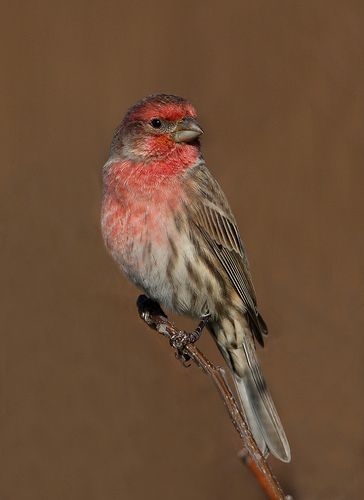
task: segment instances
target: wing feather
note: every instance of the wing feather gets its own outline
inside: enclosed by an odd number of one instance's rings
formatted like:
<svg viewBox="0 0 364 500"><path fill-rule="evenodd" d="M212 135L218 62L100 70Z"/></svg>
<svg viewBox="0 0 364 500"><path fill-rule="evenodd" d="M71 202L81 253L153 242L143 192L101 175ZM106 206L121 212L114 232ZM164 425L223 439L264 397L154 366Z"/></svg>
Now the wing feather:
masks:
<svg viewBox="0 0 364 500"><path fill-rule="evenodd" d="M267 328L257 309L256 296L250 273L249 266L243 244L241 240L237 226L226 198L221 188L205 166L200 166L191 173L192 188L197 192L198 201L194 206L192 212L192 222L197 226L206 242L220 262L241 299L246 310L251 328L254 335L260 344L264 345L263 335L268 333Z"/></svg>

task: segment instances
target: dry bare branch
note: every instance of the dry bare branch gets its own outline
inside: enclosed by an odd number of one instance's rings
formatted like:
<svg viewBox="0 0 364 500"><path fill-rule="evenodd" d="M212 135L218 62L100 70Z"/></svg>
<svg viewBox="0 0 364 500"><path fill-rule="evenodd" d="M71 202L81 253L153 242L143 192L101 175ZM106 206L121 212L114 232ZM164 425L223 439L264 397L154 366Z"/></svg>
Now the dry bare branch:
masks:
<svg viewBox="0 0 364 500"><path fill-rule="evenodd" d="M194 344L199 337L208 319L202 321L195 331L190 333L177 329L175 325L169 321L165 314L158 304L142 294L138 299L137 304L139 315L150 327L168 338L172 347L177 349L178 356L185 362L191 360L211 378L222 398L231 420L236 430L242 439L245 452L241 455L244 462L252 472L270 500L287 500L280 485L274 476L267 462L257 446L244 417L224 377L223 370L212 363L205 356Z"/></svg>

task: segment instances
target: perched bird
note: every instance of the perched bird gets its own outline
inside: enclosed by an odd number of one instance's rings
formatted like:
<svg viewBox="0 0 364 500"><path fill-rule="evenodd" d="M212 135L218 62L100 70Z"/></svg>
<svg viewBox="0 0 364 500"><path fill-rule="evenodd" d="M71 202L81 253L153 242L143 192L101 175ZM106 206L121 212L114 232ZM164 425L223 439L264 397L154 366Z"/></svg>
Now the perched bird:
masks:
<svg viewBox="0 0 364 500"><path fill-rule="evenodd" d="M255 342L263 345L263 338L267 333L267 327L257 308L257 302L244 246L240 237L236 222L223 191L206 166L200 148L199 137L203 132L196 119L196 112L192 104L183 98L172 95L158 94L146 97L131 107L114 134L110 150L110 156L103 168L102 234L107 248L123 272L152 299L174 312L196 318L209 314L209 329L234 376L244 412L256 442L264 454L270 452L282 461L290 462L290 448L281 423L260 369L256 355Z"/></svg>

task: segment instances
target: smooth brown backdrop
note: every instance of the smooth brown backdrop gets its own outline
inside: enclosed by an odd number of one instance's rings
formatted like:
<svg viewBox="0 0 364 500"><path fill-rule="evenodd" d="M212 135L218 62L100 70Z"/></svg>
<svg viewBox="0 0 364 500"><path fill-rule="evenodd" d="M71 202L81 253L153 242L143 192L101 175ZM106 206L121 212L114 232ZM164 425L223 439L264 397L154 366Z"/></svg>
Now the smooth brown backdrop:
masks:
<svg viewBox="0 0 364 500"><path fill-rule="evenodd" d="M100 170L106 158L112 131L128 107L143 95L162 91L184 95L196 105L206 132L202 140L206 159L230 199L247 247L260 304L271 331L266 348L259 354L292 446L292 463L287 465L271 460L275 472L295 499L359 499L364 488L363 469L363 250L363 78L364 74L363 2L236 1L214 2L138 2L79 0L71 2L3 2L1 19L2 89L1 123L1 270L0 500L232 499L263 499L262 493L236 457L240 443L209 380L194 368L185 371L176 360L166 341L154 335L138 320L135 307L136 290L122 277L104 249L99 228L101 187ZM214 360L220 359L208 335L199 344Z"/></svg>

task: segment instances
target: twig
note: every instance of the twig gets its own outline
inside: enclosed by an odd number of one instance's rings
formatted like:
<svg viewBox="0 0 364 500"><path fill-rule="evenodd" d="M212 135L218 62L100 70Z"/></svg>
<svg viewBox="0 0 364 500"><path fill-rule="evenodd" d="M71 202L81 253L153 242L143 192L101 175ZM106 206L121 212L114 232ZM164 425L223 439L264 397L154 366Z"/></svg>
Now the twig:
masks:
<svg viewBox="0 0 364 500"><path fill-rule="evenodd" d="M242 413L231 391L224 378L222 369L217 367L207 359L205 355L193 344L200 335L203 327L206 321L201 322L199 326L194 332L190 333L177 329L167 318L165 314L158 304L142 294L138 299L137 304L140 317L152 328L169 339L172 346L177 349L178 356L185 362L190 359L207 374L210 376L223 400L233 424L242 439L245 451L242 457L244 462L252 472L267 495L270 500L285 500L285 496L277 480L274 476L267 462L258 448Z"/></svg>

